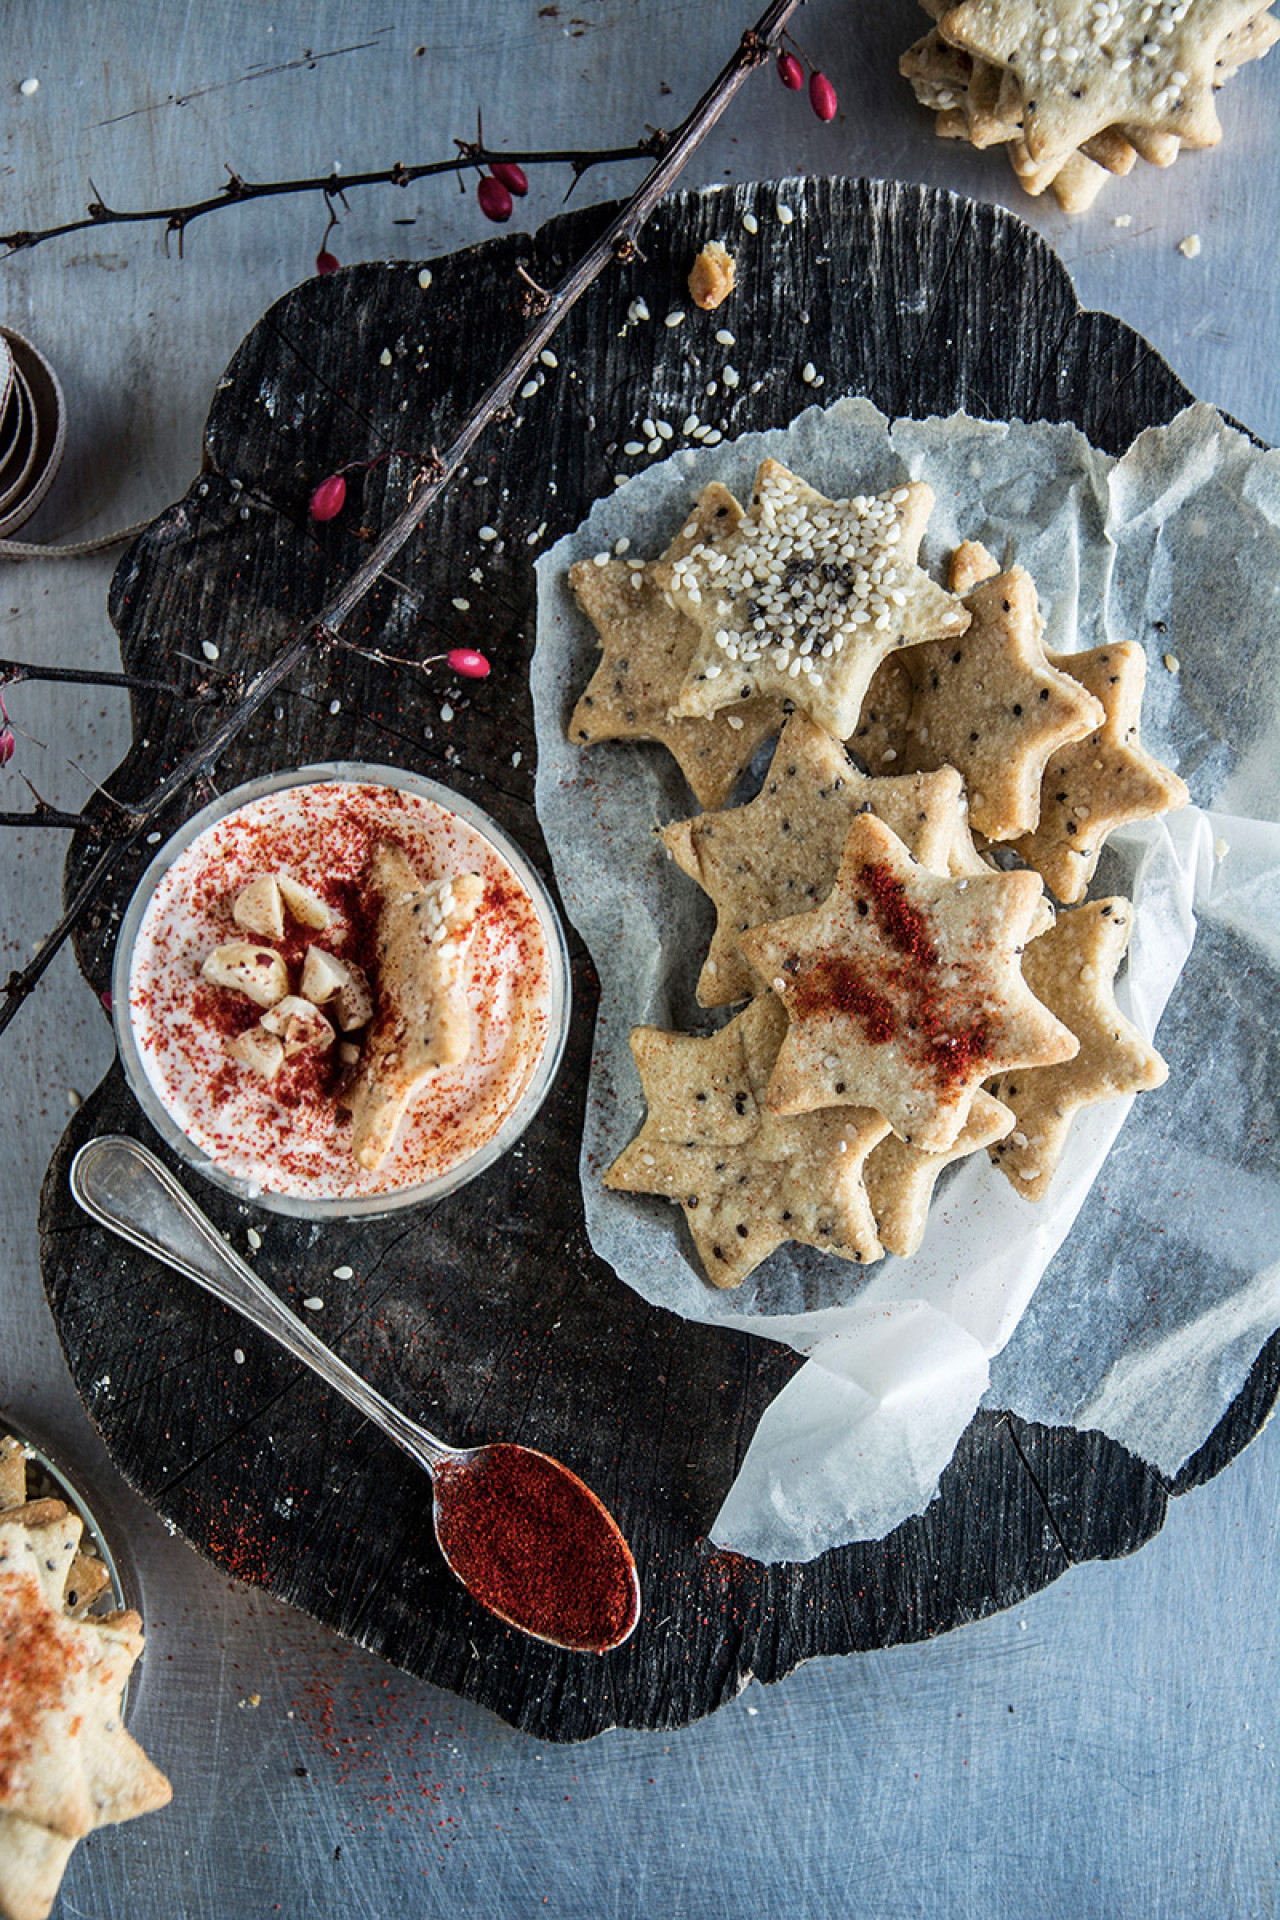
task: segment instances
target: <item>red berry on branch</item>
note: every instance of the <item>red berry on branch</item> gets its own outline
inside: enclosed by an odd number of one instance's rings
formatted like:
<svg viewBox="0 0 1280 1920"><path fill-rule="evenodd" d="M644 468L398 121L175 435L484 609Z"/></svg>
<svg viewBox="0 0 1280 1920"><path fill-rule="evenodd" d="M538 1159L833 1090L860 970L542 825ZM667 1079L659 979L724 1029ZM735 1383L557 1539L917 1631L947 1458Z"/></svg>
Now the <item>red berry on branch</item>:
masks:
<svg viewBox="0 0 1280 1920"><path fill-rule="evenodd" d="M804 71L800 60L794 53L784 50L779 52L777 63L778 76L785 88L795 91L802 89L804 82Z"/></svg>
<svg viewBox="0 0 1280 1920"><path fill-rule="evenodd" d="M814 71L809 83L809 99L813 111L820 121L829 122L835 117L838 105L836 92L830 80L822 72Z"/></svg>
<svg viewBox="0 0 1280 1920"><path fill-rule="evenodd" d="M341 511L345 503L347 487L345 478L340 473L328 477L316 487L311 496L309 506L310 517L317 522L326 522L335 518Z"/></svg>
<svg viewBox="0 0 1280 1920"><path fill-rule="evenodd" d="M339 267L340 263L336 257L326 249L322 249L316 256L315 267L317 275L323 276L336 271Z"/></svg>
<svg viewBox="0 0 1280 1920"><path fill-rule="evenodd" d="M491 165L491 175L517 197L524 197L528 191L528 179L522 167L516 162L496 162Z"/></svg>
<svg viewBox="0 0 1280 1920"><path fill-rule="evenodd" d="M486 175L480 179L477 190L477 198L481 210L488 219L496 223L505 223L513 212L513 202L511 193L501 180L492 175Z"/></svg>
<svg viewBox="0 0 1280 1920"><path fill-rule="evenodd" d="M475 650L462 648L452 650L446 655L447 665L465 678L482 679L488 676L491 670L490 662L483 654Z"/></svg>

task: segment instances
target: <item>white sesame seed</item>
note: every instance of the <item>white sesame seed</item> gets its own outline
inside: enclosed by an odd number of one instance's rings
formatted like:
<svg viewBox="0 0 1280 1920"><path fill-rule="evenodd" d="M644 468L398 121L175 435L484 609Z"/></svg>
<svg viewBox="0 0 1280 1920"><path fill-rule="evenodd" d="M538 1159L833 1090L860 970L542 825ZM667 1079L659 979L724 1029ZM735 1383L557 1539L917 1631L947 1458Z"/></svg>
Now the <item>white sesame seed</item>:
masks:
<svg viewBox="0 0 1280 1920"><path fill-rule="evenodd" d="M324 1307L324 1302L321 1297L313 1295L305 1298L302 1304L307 1311L316 1312L322 1311Z"/></svg>
<svg viewBox="0 0 1280 1920"><path fill-rule="evenodd" d="M660 420L656 422L657 433L665 440L670 440L674 435L674 429L671 423L665 420Z"/></svg>
<svg viewBox="0 0 1280 1920"><path fill-rule="evenodd" d="M656 436L646 443L646 451L650 456L662 453L663 449L663 443L661 439Z"/></svg>
<svg viewBox="0 0 1280 1920"><path fill-rule="evenodd" d="M801 375L803 381L807 384L813 384L817 378L816 367L812 361L807 361L803 367Z"/></svg>
<svg viewBox="0 0 1280 1920"><path fill-rule="evenodd" d="M220 651L217 645L207 640L202 643L202 651L205 659L211 662L217 661L220 656Z"/></svg>
<svg viewBox="0 0 1280 1920"><path fill-rule="evenodd" d="M559 364L558 359L553 351L548 348L541 351L539 357L542 364L549 368L556 368Z"/></svg>
<svg viewBox="0 0 1280 1920"><path fill-rule="evenodd" d="M349 1265L344 1264L333 1269L333 1278L340 1280L347 1280L353 1277L353 1268Z"/></svg>
<svg viewBox="0 0 1280 1920"><path fill-rule="evenodd" d="M20 83L20 93L25 97L32 97L39 89L40 83L38 78L30 77Z"/></svg>
<svg viewBox="0 0 1280 1920"><path fill-rule="evenodd" d="M650 311L642 298L637 297L630 303L627 316L629 321L633 324L649 320L650 316Z"/></svg>
<svg viewBox="0 0 1280 1920"><path fill-rule="evenodd" d="M730 390L738 388L740 381L740 377L736 369L731 365L726 365L723 369L720 376L724 386Z"/></svg>
<svg viewBox="0 0 1280 1920"><path fill-rule="evenodd" d="M447 724L452 721L454 714L454 710L450 704L444 702L440 709L440 718L443 723Z"/></svg>
<svg viewBox="0 0 1280 1920"><path fill-rule="evenodd" d="M1180 254L1189 259L1197 258L1201 252L1201 242L1198 234L1190 234L1178 243L1178 250Z"/></svg>
<svg viewBox="0 0 1280 1920"><path fill-rule="evenodd" d="M519 398L524 399L529 399L535 396L539 390L539 382L535 379L530 379L521 387Z"/></svg>
<svg viewBox="0 0 1280 1920"><path fill-rule="evenodd" d="M697 415L691 413L685 417L681 427L681 432L687 437L692 436L696 431L700 423Z"/></svg>
<svg viewBox="0 0 1280 1920"><path fill-rule="evenodd" d="M758 232L758 221L752 212L745 212L742 219L742 224L745 230L750 234L754 234Z"/></svg>
<svg viewBox="0 0 1280 1920"><path fill-rule="evenodd" d="M1132 224L1132 215L1128 214L1122 214L1114 217L1112 223L1114 227L1122 229L1127 228Z"/></svg>
<svg viewBox="0 0 1280 1920"><path fill-rule="evenodd" d="M392 355L390 349L384 349L380 355L380 364L384 367L388 367L392 365Z"/></svg>
<svg viewBox="0 0 1280 1920"><path fill-rule="evenodd" d="M233 1359L236 1365L244 1365L246 1356L243 1350L237 1347L233 1351Z"/></svg>
<svg viewBox="0 0 1280 1920"><path fill-rule="evenodd" d="M607 550L603 550L592 556L593 564L600 568L606 567L609 563L610 559L610 555Z"/></svg>
<svg viewBox="0 0 1280 1920"><path fill-rule="evenodd" d="M1175 655L1166 651L1162 657L1165 668L1171 674L1177 674L1180 670L1180 659Z"/></svg>
<svg viewBox="0 0 1280 1920"><path fill-rule="evenodd" d="M257 1250L261 1248L262 1242L262 1236L255 1228L248 1228L246 1236L247 1242L251 1250Z"/></svg>
<svg viewBox="0 0 1280 1920"><path fill-rule="evenodd" d="M669 328L674 328L682 324L685 318L684 312L680 310L673 310L666 316L664 324Z"/></svg>
<svg viewBox="0 0 1280 1920"><path fill-rule="evenodd" d="M615 541L613 550L615 554L620 556L626 553L632 544L628 536L622 536Z"/></svg>
<svg viewBox="0 0 1280 1920"><path fill-rule="evenodd" d="M624 454L630 457L636 457L643 453L644 447L642 442L635 440L629 440L624 445L622 450Z"/></svg>
<svg viewBox="0 0 1280 1920"><path fill-rule="evenodd" d="M498 529L486 524L478 530L478 537L482 542L489 543L498 540Z"/></svg>
<svg viewBox="0 0 1280 1920"><path fill-rule="evenodd" d="M646 417L641 424L641 431L647 440L656 437L656 425L652 418Z"/></svg>
<svg viewBox="0 0 1280 1920"><path fill-rule="evenodd" d="M452 605L454 609L460 612L469 612L471 605L470 600L465 597L460 596L452 598Z"/></svg>
<svg viewBox="0 0 1280 1920"><path fill-rule="evenodd" d="M712 445L719 444L723 439L722 431L713 428L704 434L700 432L699 437L705 445Z"/></svg>
<svg viewBox="0 0 1280 1920"><path fill-rule="evenodd" d="M335 715L341 711L341 701L335 697L329 703L328 710L331 715Z"/></svg>
<svg viewBox="0 0 1280 1920"><path fill-rule="evenodd" d="M778 202L775 208L776 216L781 224L788 226L794 221L795 215L793 209L784 203Z"/></svg>

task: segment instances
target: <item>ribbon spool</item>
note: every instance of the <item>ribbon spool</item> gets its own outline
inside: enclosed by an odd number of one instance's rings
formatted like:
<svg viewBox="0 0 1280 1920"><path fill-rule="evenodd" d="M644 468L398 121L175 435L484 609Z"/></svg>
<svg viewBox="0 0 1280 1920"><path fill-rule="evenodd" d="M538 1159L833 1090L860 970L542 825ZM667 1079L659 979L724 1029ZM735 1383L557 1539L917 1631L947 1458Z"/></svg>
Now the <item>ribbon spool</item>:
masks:
<svg viewBox="0 0 1280 1920"><path fill-rule="evenodd" d="M66 439L65 398L54 370L38 349L18 333L0 326L0 541L31 518L46 496L60 466Z"/></svg>
<svg viewBox="0 0 1280 1920"><path fill-rule="evenodd" d="M31 342L11 328L0 327L0 559L77 557L104 551L136 535L147 523L141 522L115 533L58 547L12 540L8 536L32 517L44 500L59 470L66 442L66 409L62 387L51 364Z"/></svg>

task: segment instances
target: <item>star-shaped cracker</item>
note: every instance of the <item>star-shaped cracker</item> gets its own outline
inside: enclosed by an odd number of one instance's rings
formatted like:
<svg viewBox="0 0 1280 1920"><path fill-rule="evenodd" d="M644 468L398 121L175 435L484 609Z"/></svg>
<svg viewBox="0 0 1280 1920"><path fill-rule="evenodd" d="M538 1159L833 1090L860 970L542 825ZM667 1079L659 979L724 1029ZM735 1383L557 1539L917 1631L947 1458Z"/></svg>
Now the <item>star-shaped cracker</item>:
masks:
<svg viewBox="0 0 1280 1920"><path fill-rule="evenodd" d="M143 1645L138 1616L129 1612L106 1620L73 1620L64 1615L45 1587L29 1529L13 1522L0 1522L0 1809L73 1841L101 1824L166 1804L170 1786L120 1724L120 1693Z"/></svg>
<svg viewBox="0 0 1280 1920"><path fill-rule="evenodd" d="M1041 786L1046 764L1055 750L1094 731L1104 720L1104 707L1069 675L1051 665L1040 642L1041 624L1034 583L1021 567L999 573L985 549L967 542L952 559L952 585L963 594L972 620L966 633L950 643L931 642L910 650L900 663L910 675L914 694L903 745L904 766L916 772L953 765L966 780L972 827L991 841L1007 841L1034 829L1039 819Z"/></svg>
<svg viewBox="0 0 1280 1920"><path fill-rule="evenodd" d="M964 0L942 16L938 30L948 42L1017 75L1023 99L1023 137L1032 160L1041 163L1066 156L1109 127L1140 128L1176 137L1183 146L1207 148L1222 137L1213 100L1215 66L1221 45L1259 11L1258 0Z"/></svg>
<svg viewBox="0 0 1280 1920"><path fill-rule="evenodd" d="M968 1118L950 1148L941 1153L928 1153L890 1134L873 1149L865 1163L864 1180L882 1244L890 1252L906 1258L918 1249L925 1232L929 1207L936 1182L947 1166L1003 1138L1016 1124L1015 1113L981 1089L974 1094Z"/></svg>
<svg viewBox="0 0 1280 1920"><path fill-rule="evenodd" d="M851 826L835 887L826 903L815 911L752 929L739 937L748 960L783 998L791 1023L769 1083L768 1104L775 1113L799 1113L844 1102L881 1111L899 1137L930 1152L943 1152L955 1143L980 1083L1007 1066L1052 1063L1074 1056L1077 1040L1034 997L1022 978L1019 955L1038 908L1041 890L1033 874L990 872L950 881L925 870L883 823L865 814Z"/></svg>
<svg viewBox="0 0 1280 1920"><path fill-rule="evenodd" d="M955 770L890 778L874 778L857 771L841 743L806 715L798 712L787 721L760 794L743 806L675 823L664 830L663 839L678 864L703 888L717 906L717 927L697 986L698 1000L705 1006L728 1005L757 993L763 984L740 952L737 936L746 928L821 904L835 880L850 823L868 809L889 824L921 863L943 873L984 871L967 828L963 784Z"/></svg>
<svg viewBox="0 0 1280 1920"><path fill-rule="evenodd" d="M762 694L789 699L842 740L852 734L872 672L893 648L964 631L969 617L958 601L933 582L914 562L933 499L930 488L914 482L886 493L830 502L774 460L765 460L758 472L750 510L723 546L698 545L658 573L675 606L699 628L699 644L673 712L687 716L711 714Z"/></svg>
<svg viewBox="0 0 1280 1920"><path fill-rule="evenodd" d="M1108 833L1115 827L1184 806L1189 796L1183 781L1141 747L1138 737L1146 669L1145 654L1139 644L1126 641L1074 655L1049 655L1052 665L1067 672L1101 703L1106 716L1102 727L1082 741L1063 748L1051 757L1042 784L1039 821L1036 829L1012 842L1014 851L1041 875L1056 898L1070 904L1084 898Z"/></svg>
<svg viewBox="0 0 1280 1920"><path fill-rule="evenodd" d="M659 563L600 556L573 566L568 578L579 603L596 628L604 654L569 719L568 738L585 746L608 740L653 740L672 752L701 807L723 805L762 739L779 731L785 711L781 702L769 696L746 701L734 713L698 718L675 718L670 716L698 642L698 629L669 602L656 574L699 545L717 553L742 518L742 509L725 487L715 482L704 490L681 530Z"/></svg>
<svg viewBox="0 0 1280 1920"><path fill-rule="evenodd" d="M605 1185L619 1191L660 1194L681 1204L706 1276L717 1288L735 1287L779 1245L795 1240L861 1263L882 1255L860 1173L867 1153L887 1133L887 1123L876 1113L841 1109L781 1119L765 1106L765 1091L786 1026L786 1017L772 995L762 995L716 1035L704 1039L642 1026L630 1038L649 1109L641 1132L605 1174Z"/></svg>
<svg viewBox="0 0 1280 1920"><path fill-rule="evenodd" d="M992 1082L991 1092L1016 1115L1016 1126L993 1150L992 1157L1020 1193L1037 1202L1044 1197L1065 1145L1072 1120L1084 1106L1160 1086L1168 1076L1164 1060L1115 1005L1113 981L1128 944L1133 911L1129 901L1118 897L1087 904L1059 917L1052 931L1029 943L1024 954L1024 974L1033 991L1078 1036L1080 1050L1071 1062L1007 1074Z"/></svg>

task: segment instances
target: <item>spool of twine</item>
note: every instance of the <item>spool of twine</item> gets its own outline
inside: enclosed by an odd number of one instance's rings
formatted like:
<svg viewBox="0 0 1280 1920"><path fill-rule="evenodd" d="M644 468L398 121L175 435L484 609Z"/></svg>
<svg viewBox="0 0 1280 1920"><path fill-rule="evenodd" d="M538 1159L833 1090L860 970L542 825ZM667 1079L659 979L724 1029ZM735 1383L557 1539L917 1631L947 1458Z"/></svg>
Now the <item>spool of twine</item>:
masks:
<svg viewBox="0 0 1280 1920"><path fill-rule="evenodd" d="M29 340L10 328L0 327L0 558L72 558L104 551L136 535L148 523L142 522L114 533L81 542L52 546L13 540L8 537L34 515L51 488L62 460L66 438L66 409L62 387L51 364Z"/></svg>

